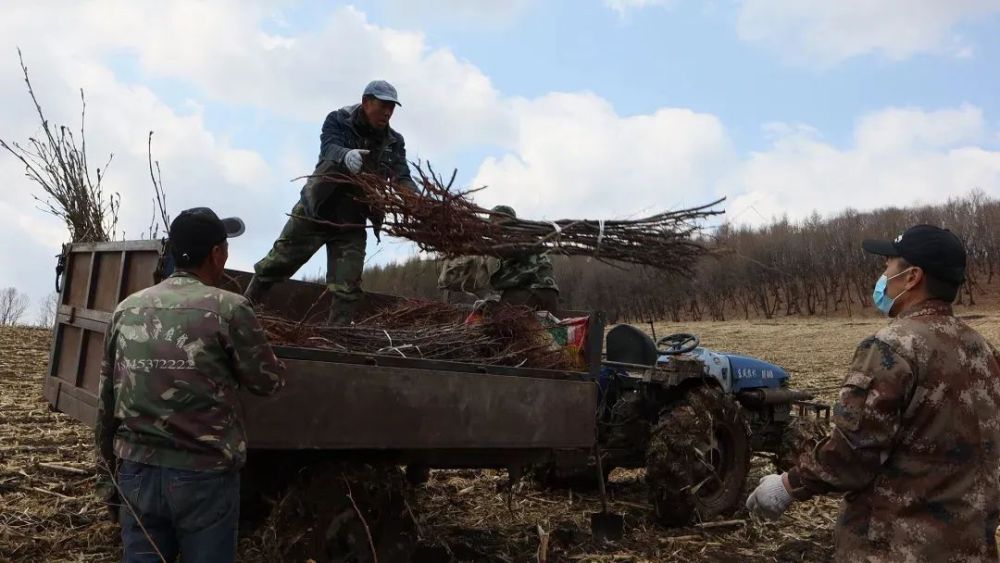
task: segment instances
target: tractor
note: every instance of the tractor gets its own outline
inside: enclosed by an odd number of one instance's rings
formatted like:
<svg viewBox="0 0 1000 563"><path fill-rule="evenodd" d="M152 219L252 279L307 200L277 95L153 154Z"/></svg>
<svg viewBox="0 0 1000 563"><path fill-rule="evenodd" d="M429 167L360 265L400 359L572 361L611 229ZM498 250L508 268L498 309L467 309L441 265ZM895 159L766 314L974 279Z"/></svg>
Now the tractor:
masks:
<svg viewBox="0 0 1000 563"><path fill-rule="evenodd" d="M656 340L632 325L617 325L608 332L598 384L599 390L597 419L599 464L593 455L585 460L555 454L554 460L533 468L534 477L547 487L589 487L606 478L614 467L644 468L651 503L659 522L673 527L730 513L742 505L751 457L755 453L770 455L779 469L790 467L801 445L824 435L830 407L812 401L813 394L789 389L789 374L781 367L751 357L714 351L700 346L699 337L685 333L672 334ZM793 407L797 407L799 416L793 416Z"/></svg>

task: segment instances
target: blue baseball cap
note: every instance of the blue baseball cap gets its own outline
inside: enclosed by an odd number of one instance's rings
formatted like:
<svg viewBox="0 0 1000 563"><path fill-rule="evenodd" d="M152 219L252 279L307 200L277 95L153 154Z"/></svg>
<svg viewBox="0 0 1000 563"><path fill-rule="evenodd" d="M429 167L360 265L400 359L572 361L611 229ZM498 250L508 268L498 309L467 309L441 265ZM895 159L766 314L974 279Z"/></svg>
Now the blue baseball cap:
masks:
<svg viewBox="0 0 1000 563"><path fill-rule="evenodd" d="M372 96L380 100L392 102L401 107L396 89L389 82L382 80L374 80L367 85L362 96Z"/></svg>

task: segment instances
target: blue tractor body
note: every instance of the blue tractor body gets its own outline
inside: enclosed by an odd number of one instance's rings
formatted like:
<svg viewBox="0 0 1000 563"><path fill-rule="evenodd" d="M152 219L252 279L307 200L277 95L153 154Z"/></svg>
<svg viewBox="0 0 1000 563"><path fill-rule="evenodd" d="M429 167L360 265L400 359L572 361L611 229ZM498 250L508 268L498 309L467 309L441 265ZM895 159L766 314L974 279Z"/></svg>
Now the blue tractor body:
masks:
<svg viewBox="0 0 1000 563"><path fill-rule="evenodd" d="M704 364L704 374L717 380L727 393L736 393L750 389L775 389L787 386L789 375L783 368L759 359L735 354L728 354L716 352L702 347L698 347L687 354L691 357L695 357ZM660 355L657 362L662 365L668 364L673 356L669 355Z"/></svg>

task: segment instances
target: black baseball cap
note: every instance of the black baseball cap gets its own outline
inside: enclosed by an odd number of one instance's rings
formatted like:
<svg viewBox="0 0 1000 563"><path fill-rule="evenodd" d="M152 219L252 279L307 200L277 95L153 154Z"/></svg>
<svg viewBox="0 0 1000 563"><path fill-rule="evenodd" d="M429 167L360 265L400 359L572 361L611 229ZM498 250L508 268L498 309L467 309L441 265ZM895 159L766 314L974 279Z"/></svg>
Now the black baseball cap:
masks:
<svg viewBox="0 0 1000 563"><path fill-rule="evenodd" d="M240 236L245 230L245 223L239 217L231 217L220 219L216 213L207 207L198 207L182 211L171 223L168 236L173 249L179 254L188 254L192 256L199 256L229 238Z"/></svg>
<svg viewBox="0 0 1000 563"><path fill-rule="evenodd" d="M862 248L868 253L889 257L901 257L910 264L921 268L930 275L941 280L959 284L965 281L966 252L963 244L959 238L949 230L926 224L912 226L893 240L879 240L867 239L862 242Z"/></svg>

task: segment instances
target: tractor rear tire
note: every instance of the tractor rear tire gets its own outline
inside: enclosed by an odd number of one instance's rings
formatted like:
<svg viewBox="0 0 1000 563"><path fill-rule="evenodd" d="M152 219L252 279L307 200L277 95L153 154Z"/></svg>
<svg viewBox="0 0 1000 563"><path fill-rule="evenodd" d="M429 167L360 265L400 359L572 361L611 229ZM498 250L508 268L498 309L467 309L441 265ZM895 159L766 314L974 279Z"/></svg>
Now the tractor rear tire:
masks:
<svg viewBox="0 0 1000 563"><path fill-rule="evenodd" d="M650 498L659 521L666 526L683 526L697 520L705 521L719 515L730 513L741 505L750 461L749 429L741 410L735 401L715 386L705 385L689 389L685 395L664 409L652 430L646 456L646 477Z"/></svg>

